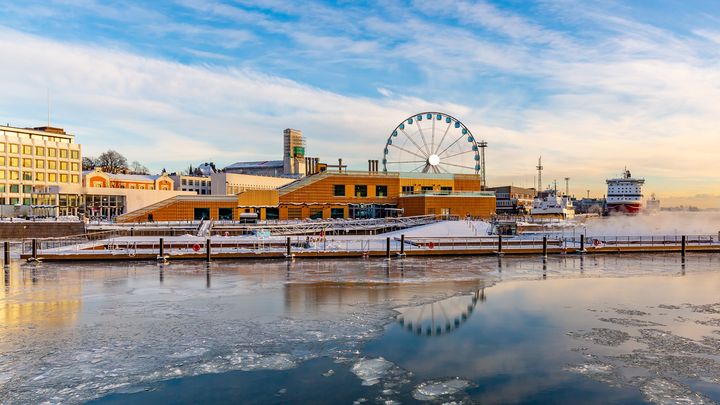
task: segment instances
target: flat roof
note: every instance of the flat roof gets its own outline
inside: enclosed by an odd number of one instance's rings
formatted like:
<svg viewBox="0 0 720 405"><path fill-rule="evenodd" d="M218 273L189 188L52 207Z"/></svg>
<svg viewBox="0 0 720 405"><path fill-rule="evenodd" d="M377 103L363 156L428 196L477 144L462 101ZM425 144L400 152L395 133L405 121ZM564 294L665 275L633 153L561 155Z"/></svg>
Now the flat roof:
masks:
<svg viewBox="0 0 720 405"><path fill-rule="evenodd" d="M75 137L74 135L64 134L53 132L38 130L31 128L20 128L8 126L4 126L0 125L0 131L6 132L10 132L16 134L20 133L32 135L37 135L45 137L50 137L61 138L73 141Z"/></svg>

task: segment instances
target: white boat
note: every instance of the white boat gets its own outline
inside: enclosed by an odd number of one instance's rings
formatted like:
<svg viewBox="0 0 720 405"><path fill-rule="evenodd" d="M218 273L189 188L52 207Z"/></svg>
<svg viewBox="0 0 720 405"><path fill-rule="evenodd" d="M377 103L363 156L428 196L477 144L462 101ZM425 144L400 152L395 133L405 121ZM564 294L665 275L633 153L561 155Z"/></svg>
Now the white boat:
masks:
<svg viewBox="0 0 720 405"><path fill-rule="evenodd" d="M557 196L557 193L551 190L544 193L540 193L541 195L545 194L547 196L541 197L536 197L533 202L533 206L530 213L534 217L546 217L568 219L573 218L575 214L575 210L571 199L567 196Z"/></svg>

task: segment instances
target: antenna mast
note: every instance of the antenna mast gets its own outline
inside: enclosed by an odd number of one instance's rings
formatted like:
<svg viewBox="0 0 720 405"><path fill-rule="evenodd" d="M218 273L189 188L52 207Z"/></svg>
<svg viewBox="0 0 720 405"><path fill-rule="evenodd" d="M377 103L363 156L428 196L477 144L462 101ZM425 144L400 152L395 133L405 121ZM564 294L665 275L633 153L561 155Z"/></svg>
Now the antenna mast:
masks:
<svg viewBox="0 0 720 405"><path fill-rule="evenodd" d="M486 182L485 159L485 149L488 145L486 141L481 141L477 144L481 149L481 189L482 191L486 190L487 187Z"/></svg>
<svg viewBox="0 0 720 405"><path fill-rule="evenodd" d="M569 182L570 178L568 177L563 178L565 179L566 183L566 196L567 196L571 195L569 193Z"/></svg>
<svg viewBox="0 0 720 405"><path fill-rule="evenodd" d="M540 192L542 191L542 186L541 173L543 169L543 167L541 164L541 155L538 160L537 171L538 169L538 187L537 191Z"/></svg>
<svg viewBox="0 0 720 405"><path fill-rule="evenodd" d="M49 88L47 88L47 99L48 117L48 127L50 127L50 110L49 105L50 107L49 98Z"/></svg>

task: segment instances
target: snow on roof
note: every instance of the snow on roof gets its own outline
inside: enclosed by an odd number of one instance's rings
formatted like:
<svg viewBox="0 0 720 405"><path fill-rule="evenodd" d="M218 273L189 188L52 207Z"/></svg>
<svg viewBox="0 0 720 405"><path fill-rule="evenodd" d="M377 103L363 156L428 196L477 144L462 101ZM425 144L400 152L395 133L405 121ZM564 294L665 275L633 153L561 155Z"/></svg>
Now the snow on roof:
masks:
<svg viewBox="0 0 720 405"><path fill-rule="evenodd" d="M238 162L228 166L224 169L233 169L252 168L256 168L283 167L283 160L275 160L273 161L266 161L244 162Z"/></svg>
<svg viewBox="0 0 720 405"><path fill-rule="evenodd" d="M161 176L138 175L126 174L106 173L109 177L115 179L120 180L124 180L145 181L154 182L156 178L161 177Z"/></svg>
<svg viewBox="0 0 720 405"><path fill-rule="evenodd" d="M204 164L198 166L197 168L203 175L208 176L216 172L215 168L213 164L204 163Z"/></svg>

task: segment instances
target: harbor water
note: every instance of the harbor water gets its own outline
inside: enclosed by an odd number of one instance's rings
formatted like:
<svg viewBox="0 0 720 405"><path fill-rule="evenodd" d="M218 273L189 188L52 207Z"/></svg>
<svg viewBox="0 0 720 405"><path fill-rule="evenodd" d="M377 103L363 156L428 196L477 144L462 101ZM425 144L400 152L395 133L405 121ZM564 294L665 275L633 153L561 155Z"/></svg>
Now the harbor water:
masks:
<svg viewBox="0 0 720 405"><path fill-rule="evenodd" d="M525 404L544 403L720 403L720 256L713 253L691 253L683 260L678 253L580 255L484 257L442 257L395 259L279 260L151 263L147 262L13 264L5 271L0 314L0 403L37 403L57 404L298 403L356 404L437 403Z"/></svg>

